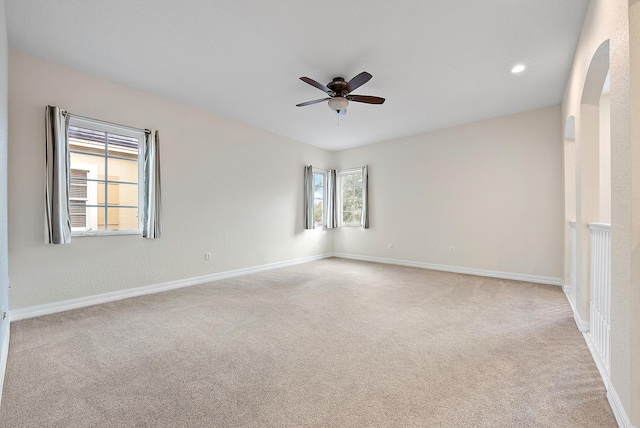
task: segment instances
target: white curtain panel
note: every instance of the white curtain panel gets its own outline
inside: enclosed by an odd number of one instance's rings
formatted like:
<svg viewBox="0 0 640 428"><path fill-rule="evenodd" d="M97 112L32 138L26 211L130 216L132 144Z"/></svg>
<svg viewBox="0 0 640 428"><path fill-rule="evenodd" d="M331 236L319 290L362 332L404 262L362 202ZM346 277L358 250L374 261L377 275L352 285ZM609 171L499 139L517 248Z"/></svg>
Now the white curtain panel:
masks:
<svg viewBox="0 0 640 428"><path fill-rule="evenodd" d="M337 190L337 170L329 170L327 174L327 217L326 228L336 228L338 219Z"/></svg>
<svg viewBox="0 0 640 428"><path fill-rule="evenodd" d="M69 198L70 182L70 158L68 140L68 132L69 116L66 112L55 106L47 106L45 112L45 204L48 239L49 244L67 244L71 242L71 224Z"/></svg>
<svg viewBox="0 0 640 428"><path fill-rule="evenodd" d="M304 229L315 229L314 210L314 203L313 180L313 169L312 165L306 165L304 171Z"/></svg>
<svg viewBox="0 0 640 428"><path fill-rule="evenodd" d="M362 166L362 187L363 185L362 194L362 200L363 204L362 205L361 226L366 229L370 228L369 227L369 214L368 191L368 166Z"/></svg>
<svg viewBox="0 0 640 428"><path fill-rule="evenodd" d="M144 195L143 220L143 237L149 239L155 239L160 238L162 233L161 220L161 174L160 165L159 134L156 129L155 134L151 131L145 132L145 148L144 171L144 185L145 191Z"/></svg>

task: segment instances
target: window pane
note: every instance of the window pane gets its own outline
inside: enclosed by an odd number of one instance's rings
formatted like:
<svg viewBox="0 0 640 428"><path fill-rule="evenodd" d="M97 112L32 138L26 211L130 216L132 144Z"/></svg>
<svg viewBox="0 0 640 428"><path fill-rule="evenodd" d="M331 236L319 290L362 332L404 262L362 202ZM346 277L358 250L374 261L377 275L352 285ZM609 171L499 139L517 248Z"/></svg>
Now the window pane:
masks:
<svg viewBox="0 0 640 428"><path fill-rule="evenodd" d="M105 161L104 157L74 153L70 154L71 169L86 170L86 177L92 179L104 179Z"/></svg>
<svg viewBox="0 0 640 428"><path fill-rule="evenodd" d="M360 212L361 211L363 206L362 199L356 199L355 201L354 199L353 209L358 212Z"/></svg>
<svg viewBox="0 0 640 428"><path fill-rule="evenodd" d="M323 222L323 201L321 200L315 200L314 203L314 217L315 223L320 224L324 223Z"/></svg>
<svg viewBox="0 0 640 428"><path fill-rule="evenodd" d="M79 152L98 154L104 155L106 134L105 132L91 130L74 126L69 126L69 146L70 150L81 151Z"/></svg>
<svg viewBox="0 0 640 428"><path fill-rule="evenodd" d="M72 203L74 200L87 201L87 180L77 180L72 178L70 182L70 189L69 198Z"/></svg>
<svg viewBox="0 0 640 428"><path fill-rule="evenodd" d="M139 147L139 142L137 138L120 135L116 134L110 133L108 135L108 156L113 156L122 157L130 159L138 159Z"/></svg>
<svg viewBox="0 0 640 428"><path fill-rule="evenodd" d="M111 158L108 158L108 172L109 176L108 179L112 181L122 181L136 183L138 182L138 163L137 158L132 160L127 160ZM98 178L104 178L104 172L103 176Z"/></svg>
<svg viewBox="0 0 640 428"><path fill-rule="evenodd" d="M108 230L125 230L138 229L138 208L108 208Z"/></svg>
<svg viewBox="0 0 640 428"><path fill-rule="evenodd" d="M340 197L341 203L341 224L355 224L359 223L362 212L363 203L362 202L363 193L362 184L362 172L353 172L355 173L343 174L341 176L341 193Z"/></svg>
<svg viewBox="0 0 640 428"><path fill-rule="evenodd" d="M88 224L88 228L95 230L105 230L105 208L89 207L91 208L87 208L87 212L88 216L95 218L94 225Z"/></svg>
<svg viewBox="0 0 640 428"><path fill-rule="evenodd" d="M72 170L75 169L87 171L87 178L93 179L104 180L105 176L105 158L101 156L93 156L85 154L75 153L71 153L70 156ZM117 181L138 182L138 159L128 160L112 158L107 158L108 162L109 180Z"/></svg>
<svg viewBox="0 0 640 428"><path fill-rule="evenodd" d="M349 187L349 188L345 190L345 198L349 200L352 200L353 198L353 187Z"/></svg>
<svg viewBox="0 0 640 428"><path fill-rule="evenodd" d="M128 184L108 183L108 201L107 205L138 206L138 185L132 184ZM104 188L104 183L100 183L98 186Z"/></svg>
<svg viewBox="0 0 640 428"><path fill-rule="evenodd" d="M323 184L324 178L324 174L316 174L318 173L314 174L314 186L322 186Z"/></svg>
<svg viewBox="0 0 640 428"><path fill-rule="evenodd" d="M79 228L86 229L87 225L86 206L85 208L86 202L71 201L70 208L71 228Z"/></svg>

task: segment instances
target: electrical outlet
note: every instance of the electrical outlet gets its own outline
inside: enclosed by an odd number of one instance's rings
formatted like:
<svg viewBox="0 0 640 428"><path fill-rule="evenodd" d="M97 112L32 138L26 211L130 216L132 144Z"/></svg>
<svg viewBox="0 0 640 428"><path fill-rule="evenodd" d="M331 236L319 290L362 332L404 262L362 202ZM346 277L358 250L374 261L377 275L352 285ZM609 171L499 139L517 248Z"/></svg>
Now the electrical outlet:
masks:
<svg viewBox="0 0 640 428"><path fill-rule="evenodd" d="M456 253L456 249L453 245L451 248L451 253L455 254Z"/></svg>
<svg viewBox="0 0 640 428"><path fill-rule="evenodd" d="M205 261L210 261L212 260L212 256L211 253L205 253Z"/></svg>
<svg viewBox="0 0 640 428"><path fill-rule="evenodd" d="M393 244L388 244L387 249L389 250L393 250Z"/></svg>

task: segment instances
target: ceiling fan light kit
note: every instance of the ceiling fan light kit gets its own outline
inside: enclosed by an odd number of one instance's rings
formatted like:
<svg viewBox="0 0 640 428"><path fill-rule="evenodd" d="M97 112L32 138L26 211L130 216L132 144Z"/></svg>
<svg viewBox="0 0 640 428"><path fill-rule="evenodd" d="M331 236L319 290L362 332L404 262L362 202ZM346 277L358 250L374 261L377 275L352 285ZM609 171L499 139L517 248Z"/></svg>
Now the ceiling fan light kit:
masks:
<svg viewBox="0 0 640 428"><path fill-rule="evenodd" d="M341 116L345 114L350 101L371 104L384 104L385 98L365 95L352 95L351 92L369 81L373 76L365 71L356 76L347 83L342 77L336 77L328 84L324 85L308 77L300 77L300 80L325 92L329 97L297 104L298 107L305 106L327 101L330 109Z"/></svg>
<svg viewBox="0 0 640 428"><path fill-rule="evenodd" d="M346 109L349 103L349 102L346 98L342 97L335 97L328 100L328 105L331 110L336 112L338 113L342 110Z"/></svg>

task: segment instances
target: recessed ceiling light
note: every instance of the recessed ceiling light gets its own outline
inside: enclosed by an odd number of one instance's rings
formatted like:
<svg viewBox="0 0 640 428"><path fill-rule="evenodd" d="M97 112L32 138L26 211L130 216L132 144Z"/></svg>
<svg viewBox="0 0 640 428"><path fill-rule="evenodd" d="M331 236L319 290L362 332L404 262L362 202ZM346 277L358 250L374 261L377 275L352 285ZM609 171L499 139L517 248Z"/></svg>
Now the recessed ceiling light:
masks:
<svg viewBox="0 0 640 428"><path fill-rule="evenodd" d="M520 63L512 68L511 72L515 74L520 73L525 70L526 67Z"/></svg>

